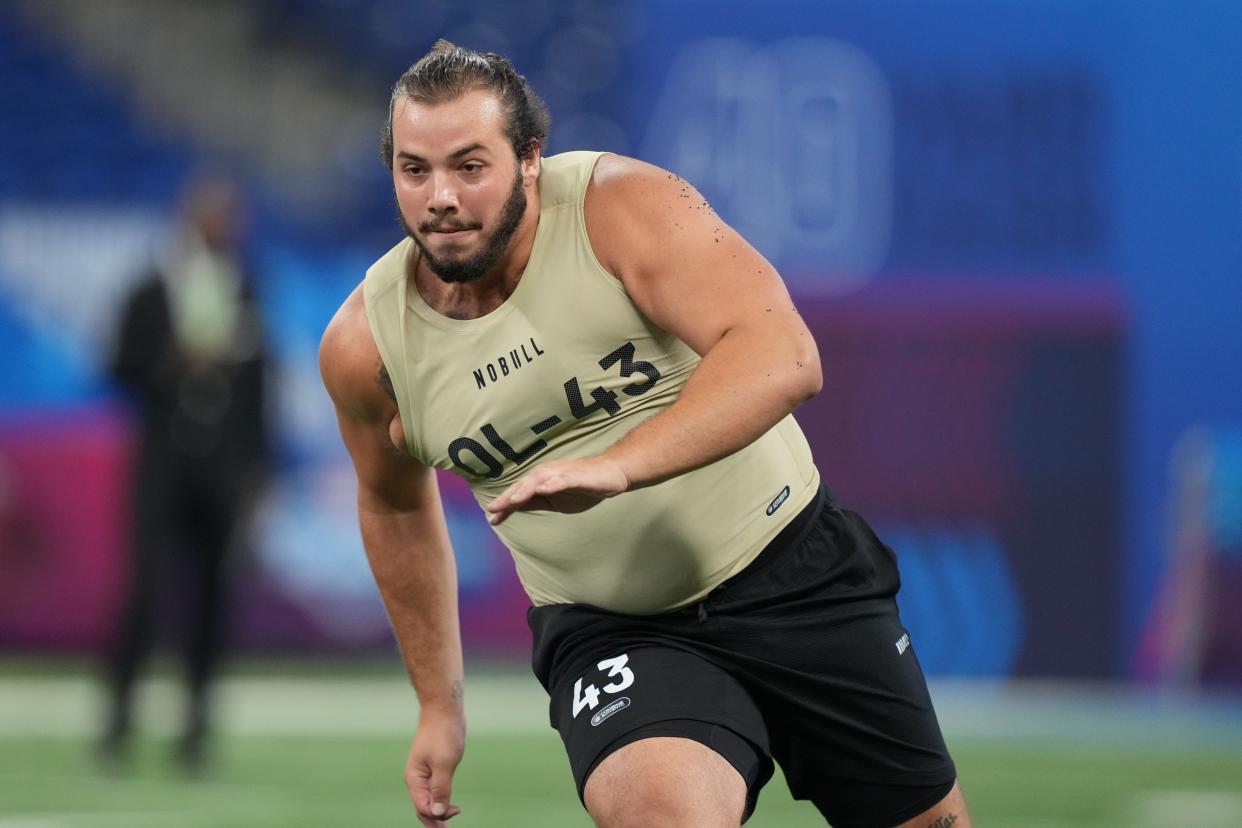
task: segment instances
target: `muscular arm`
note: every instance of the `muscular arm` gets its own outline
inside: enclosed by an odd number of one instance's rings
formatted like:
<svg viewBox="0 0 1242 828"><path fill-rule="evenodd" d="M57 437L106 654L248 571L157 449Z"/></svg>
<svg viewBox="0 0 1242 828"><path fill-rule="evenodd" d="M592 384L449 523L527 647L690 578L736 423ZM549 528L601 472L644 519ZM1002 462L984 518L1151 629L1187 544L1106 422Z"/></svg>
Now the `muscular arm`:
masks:
<svg viewBox="0 0 1242 828"><path fill-rule="evenodd" d="M517 509L551 508L577 512L604 497L654 484L721 459L754 441L822 387L822 377L817 347L774 268L716 214L692 186L666 171L631 159L605 155L599 160L585 205L588 234L600 263L620 279L634 303L653 322L678 337L703 357L675 402L596 458L543 464L531 471L488 507L495 524Z"/></svg>
<svg viewBox="0 0 1242 828"><path fill-rule="evenodd" d="M667 172L631 159L603 156L587 206L588 230L601 263L620 278L633 301L650 320L684 341L703 358L673 405L629 434L602 455L620 465L631 488L650 485L718 460L748 445L821 389L822 377L817 347L773 266L720 218L692 186Z"/></svg>
<svg viewBox="0 0 1242 828"><path fill-rule="evenodd" d="M457 810L449 806L447 782L463 752L465 724L462 703L463 669L456 596L456 572L434 472L395 447L390 432L400 430L396 406L381 376L382 363L365 317L361 290L354 291L326 330L320 349L321 375L334 403L341 433L357 473L359 521L367 557L420 703L419 731L407 770L407 783L424 824L440 824L436 816L452 816ZM443 804L448 814L434 815L434 803Z"/></svg>

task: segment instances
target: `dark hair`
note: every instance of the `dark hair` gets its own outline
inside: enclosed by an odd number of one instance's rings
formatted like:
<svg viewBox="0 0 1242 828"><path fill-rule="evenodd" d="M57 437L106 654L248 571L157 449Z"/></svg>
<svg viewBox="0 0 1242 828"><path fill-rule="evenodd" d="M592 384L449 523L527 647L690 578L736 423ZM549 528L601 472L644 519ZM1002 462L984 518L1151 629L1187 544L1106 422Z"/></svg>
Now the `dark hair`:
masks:
<svg viewBox="0 0 1242 828"><path fill-rule="evenodd" d="M454 45L442 38L402 75L393 87L387 119L381 134L380 154L387 168L391 170L394 152L392 129L392 116L397 101L404 96L421 103L436 104L454 100L475 89L484 89L495 94L500 103L506 119L505 132L518 158L526 157L534 148L545 144L551 121L546 105L534 91L524 76L518 74L508 60L495 53L481 53Z"/></svg>

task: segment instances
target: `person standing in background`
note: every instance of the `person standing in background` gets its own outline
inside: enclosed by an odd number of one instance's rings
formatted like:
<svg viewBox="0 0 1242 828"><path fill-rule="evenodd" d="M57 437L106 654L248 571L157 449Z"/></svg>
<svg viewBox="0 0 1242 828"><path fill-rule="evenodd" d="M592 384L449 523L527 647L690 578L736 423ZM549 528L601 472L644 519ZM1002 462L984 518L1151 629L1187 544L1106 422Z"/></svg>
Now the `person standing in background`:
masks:
<svg viewBox="0 0 1242 828"><path fill-rule="evenodd" d="M166 562L186 566L186 624L182 642L188 690L183 728L175 756L190 771L204 767L210 718L210 691L224 645L229 557L260 493L270 452L264 424L264 372L266 359L259 311L241 256L243 202L234 182L215 177L197 180L185 189L178 228L167 253L135 287L124 304L111 374L132 402L139 430L132 482L132 558L127 589L106 667L108 710L97 752L102 763L114 766L125 758L131 731L135 681L156 638L156 615Z"/></svg>

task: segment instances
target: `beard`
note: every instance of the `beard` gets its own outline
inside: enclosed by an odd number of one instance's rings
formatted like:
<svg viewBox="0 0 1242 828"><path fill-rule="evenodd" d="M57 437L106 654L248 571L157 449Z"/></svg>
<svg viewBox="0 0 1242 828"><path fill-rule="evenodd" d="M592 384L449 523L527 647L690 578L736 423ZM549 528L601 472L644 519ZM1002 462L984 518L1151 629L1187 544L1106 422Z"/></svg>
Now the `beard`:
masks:
<svg viewBox="0 0 1242 828"><path fill-rule="evenodd" d="M439 257L433 254L424 243L420 235L433 232L433 228L473 229L479 226L451 222L420 222L417 233L407 222L398 204L397 212L402 228L418 247L423 258L432 272L445 283L465 283L477 280L494 267L506 250L510 241L526 211L527 204L520 163L510 193L499 215L496 228L480 250L473 255L463 258Z"/></svg>

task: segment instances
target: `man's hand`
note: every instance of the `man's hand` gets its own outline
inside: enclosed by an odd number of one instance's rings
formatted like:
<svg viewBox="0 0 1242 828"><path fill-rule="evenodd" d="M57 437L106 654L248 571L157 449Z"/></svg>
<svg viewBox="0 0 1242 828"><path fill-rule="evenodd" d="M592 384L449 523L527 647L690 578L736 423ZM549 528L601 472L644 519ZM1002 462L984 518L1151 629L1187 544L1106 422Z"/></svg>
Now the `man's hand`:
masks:
<svg viewBox="0 0 1242 828"><path fill-rule="evenodd" d="M537 466L513 484L486 507L489 524L498 525L515 511L552 511L564 513L579 513L591 508L603 500L626 491L630 485L624 471L615 461L601 456L589 458L548 462Z"/></svg>
<svg viewBox="0 0 1242 828"><path fill-rule="evenodd" d="M465 722L459 715L441 718L422 717L411 749L405 770L405 779L410 796L422 825L431 828L444 825L448 819L460 813L461 809L451 803L452 777L464 753Z"/></svg>

